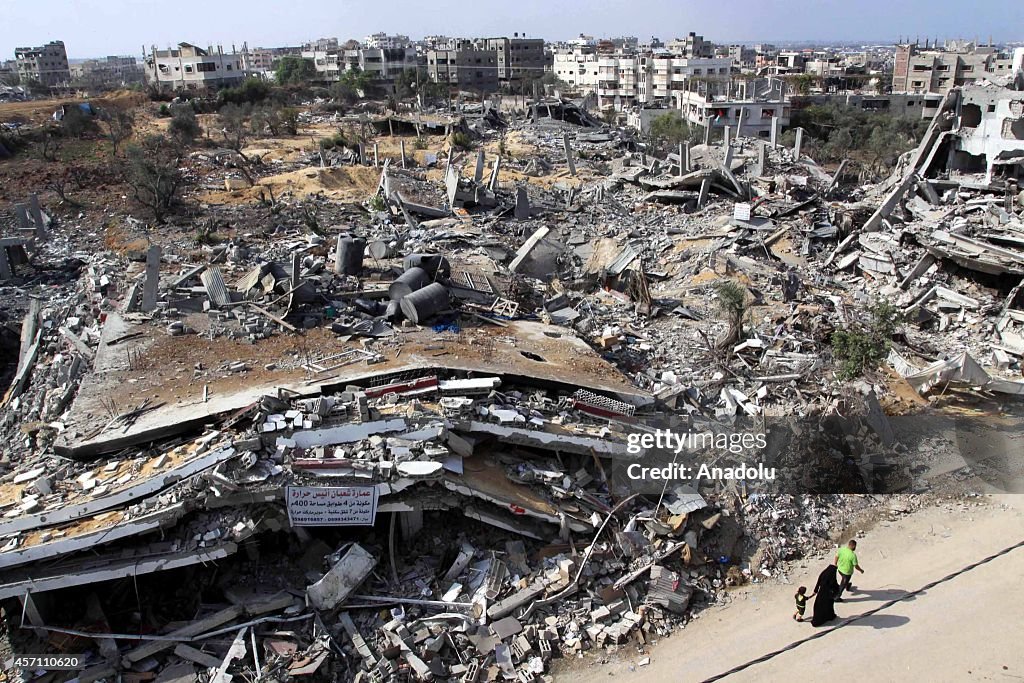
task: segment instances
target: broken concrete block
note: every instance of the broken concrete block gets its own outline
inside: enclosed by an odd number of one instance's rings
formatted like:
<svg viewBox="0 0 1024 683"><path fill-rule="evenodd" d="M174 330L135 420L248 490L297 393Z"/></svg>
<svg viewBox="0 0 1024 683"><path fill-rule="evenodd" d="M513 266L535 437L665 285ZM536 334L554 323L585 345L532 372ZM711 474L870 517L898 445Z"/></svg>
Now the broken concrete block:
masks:
<svg viewBox="0 0 1024 683"><path fill-rule="evenodd" d="M353 544L346 554L317 582L307 588L306 593L310 603L317 609L331 609L344 601L352 591L357 588L373 569L377 561L370 553L357 544Z"/></svg>

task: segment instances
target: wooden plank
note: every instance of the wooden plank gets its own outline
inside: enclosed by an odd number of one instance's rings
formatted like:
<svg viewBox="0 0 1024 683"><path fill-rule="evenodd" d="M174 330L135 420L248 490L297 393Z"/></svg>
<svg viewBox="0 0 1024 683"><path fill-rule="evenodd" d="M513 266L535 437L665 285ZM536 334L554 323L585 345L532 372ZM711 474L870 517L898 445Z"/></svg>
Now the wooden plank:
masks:
<svg viewBox="0 0 1024 683"><path fill-rule="evenodd" d="M274 322L291 331L298 334L299 333L299 329L288 323L281 318L273 314L265 309L250 302L249 305L251 308L265 316Z"/></svg>

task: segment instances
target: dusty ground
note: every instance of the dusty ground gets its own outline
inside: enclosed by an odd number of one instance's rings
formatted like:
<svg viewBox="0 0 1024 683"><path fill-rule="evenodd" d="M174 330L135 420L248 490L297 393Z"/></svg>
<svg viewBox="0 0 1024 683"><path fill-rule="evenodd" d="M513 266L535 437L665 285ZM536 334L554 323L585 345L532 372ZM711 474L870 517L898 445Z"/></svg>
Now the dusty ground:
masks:
<svg viewBox="0 0 1024 683"><path fill-rule="evenodd" d="M840 626L826 635L726 678L730 681L782 681L839 680L894 681L923 677L936 681L994 680L1007 681L1024 679L1024 663L1019 654L1024 593L1016 586L1024 568L1024 547L873 615L850 623L832 622ZM859 555L866 572L854 578L857 591L835 609L842 619L854 617L1024 539L1024 498L1004 494L977 504L949 503L924 509L895 521L882 521L860 541ZM791 620L796 585L812 588L818 572L831 559L811 558L793 576L793 585L760 585L735 593L732 605L712 608L680 632L652 647L649 666L637 666L642 656L631 647L604 664L566 663L556 677L562 681L591 681L596 677L616 676L617 681L696 681L705 679L825 630Z"/></svg>

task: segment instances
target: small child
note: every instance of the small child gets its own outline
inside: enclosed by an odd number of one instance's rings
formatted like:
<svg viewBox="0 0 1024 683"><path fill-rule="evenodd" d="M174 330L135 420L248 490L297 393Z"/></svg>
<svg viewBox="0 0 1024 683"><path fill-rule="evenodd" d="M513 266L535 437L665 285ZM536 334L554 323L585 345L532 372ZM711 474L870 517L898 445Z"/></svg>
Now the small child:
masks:
<svg viewBox="0 0 1024 683"><path fill-rule="evenodd" d="M806 605L808 598L806 594L806 587L801 585L795 595L796 611L793 615L793 619L799 622L803 621Z"/></svg>

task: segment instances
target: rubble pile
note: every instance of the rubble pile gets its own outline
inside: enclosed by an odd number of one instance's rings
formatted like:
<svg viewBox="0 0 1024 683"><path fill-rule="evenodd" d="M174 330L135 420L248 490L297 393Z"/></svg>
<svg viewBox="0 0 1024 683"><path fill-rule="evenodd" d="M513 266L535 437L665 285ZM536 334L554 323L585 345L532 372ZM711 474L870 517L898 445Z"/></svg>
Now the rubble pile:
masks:
<svg viewBox="0 0 1024 683"><path fill-rule="evenodd" d="M2 340L16 355L0 416L0 598L18 606L11 639L39 639L91 657L79 680L422 680L540 680L554 659L665 638L741 582L785 579L788 563L827 547L878 501L858 493L902 492L886 500L893 515L913 508L930 488L929 459L956 449L948 433L898 432L893 415L935 410L964 391L983 398L1022 394L1021 234L1020 157L1015 151L982 169L957 150L979 144L950 96L920 146L880 185L851 188L795 149L740 134L663 153L562 98L540 98L519 112L500 112L486 103L462 114L364 114L354 119L368 132L358 145L327 147L254 167L255 174L371 172L377 189L355 205L314 193L254 191L249 204L206 204L190 241L154 233L119 252L83 246L40 210L22 208L3 248L3 310L20 313ZM773 486L747 476L638 490L622 471L659 456L633 440L662 428L767 433L763 454L780 471ZM883 341L888 357L846 379L833 332L875 330L878 302L887 302L900 320ZM202 193L232 184L232 154L202 152L189 159ZM442 151L417 164L404 141L457 134L473 138L476 149ZM161 612L141 606L164 578L197 588ZM1019 101L1011 90L964 91L963 98ZM687 455L724 464L732 458L703 447ZM400 137L400 158L383 158L379 145ZM325 114L309 113L304 124L326 123ZM57 596L75 597L62 613Z"/></svg>

